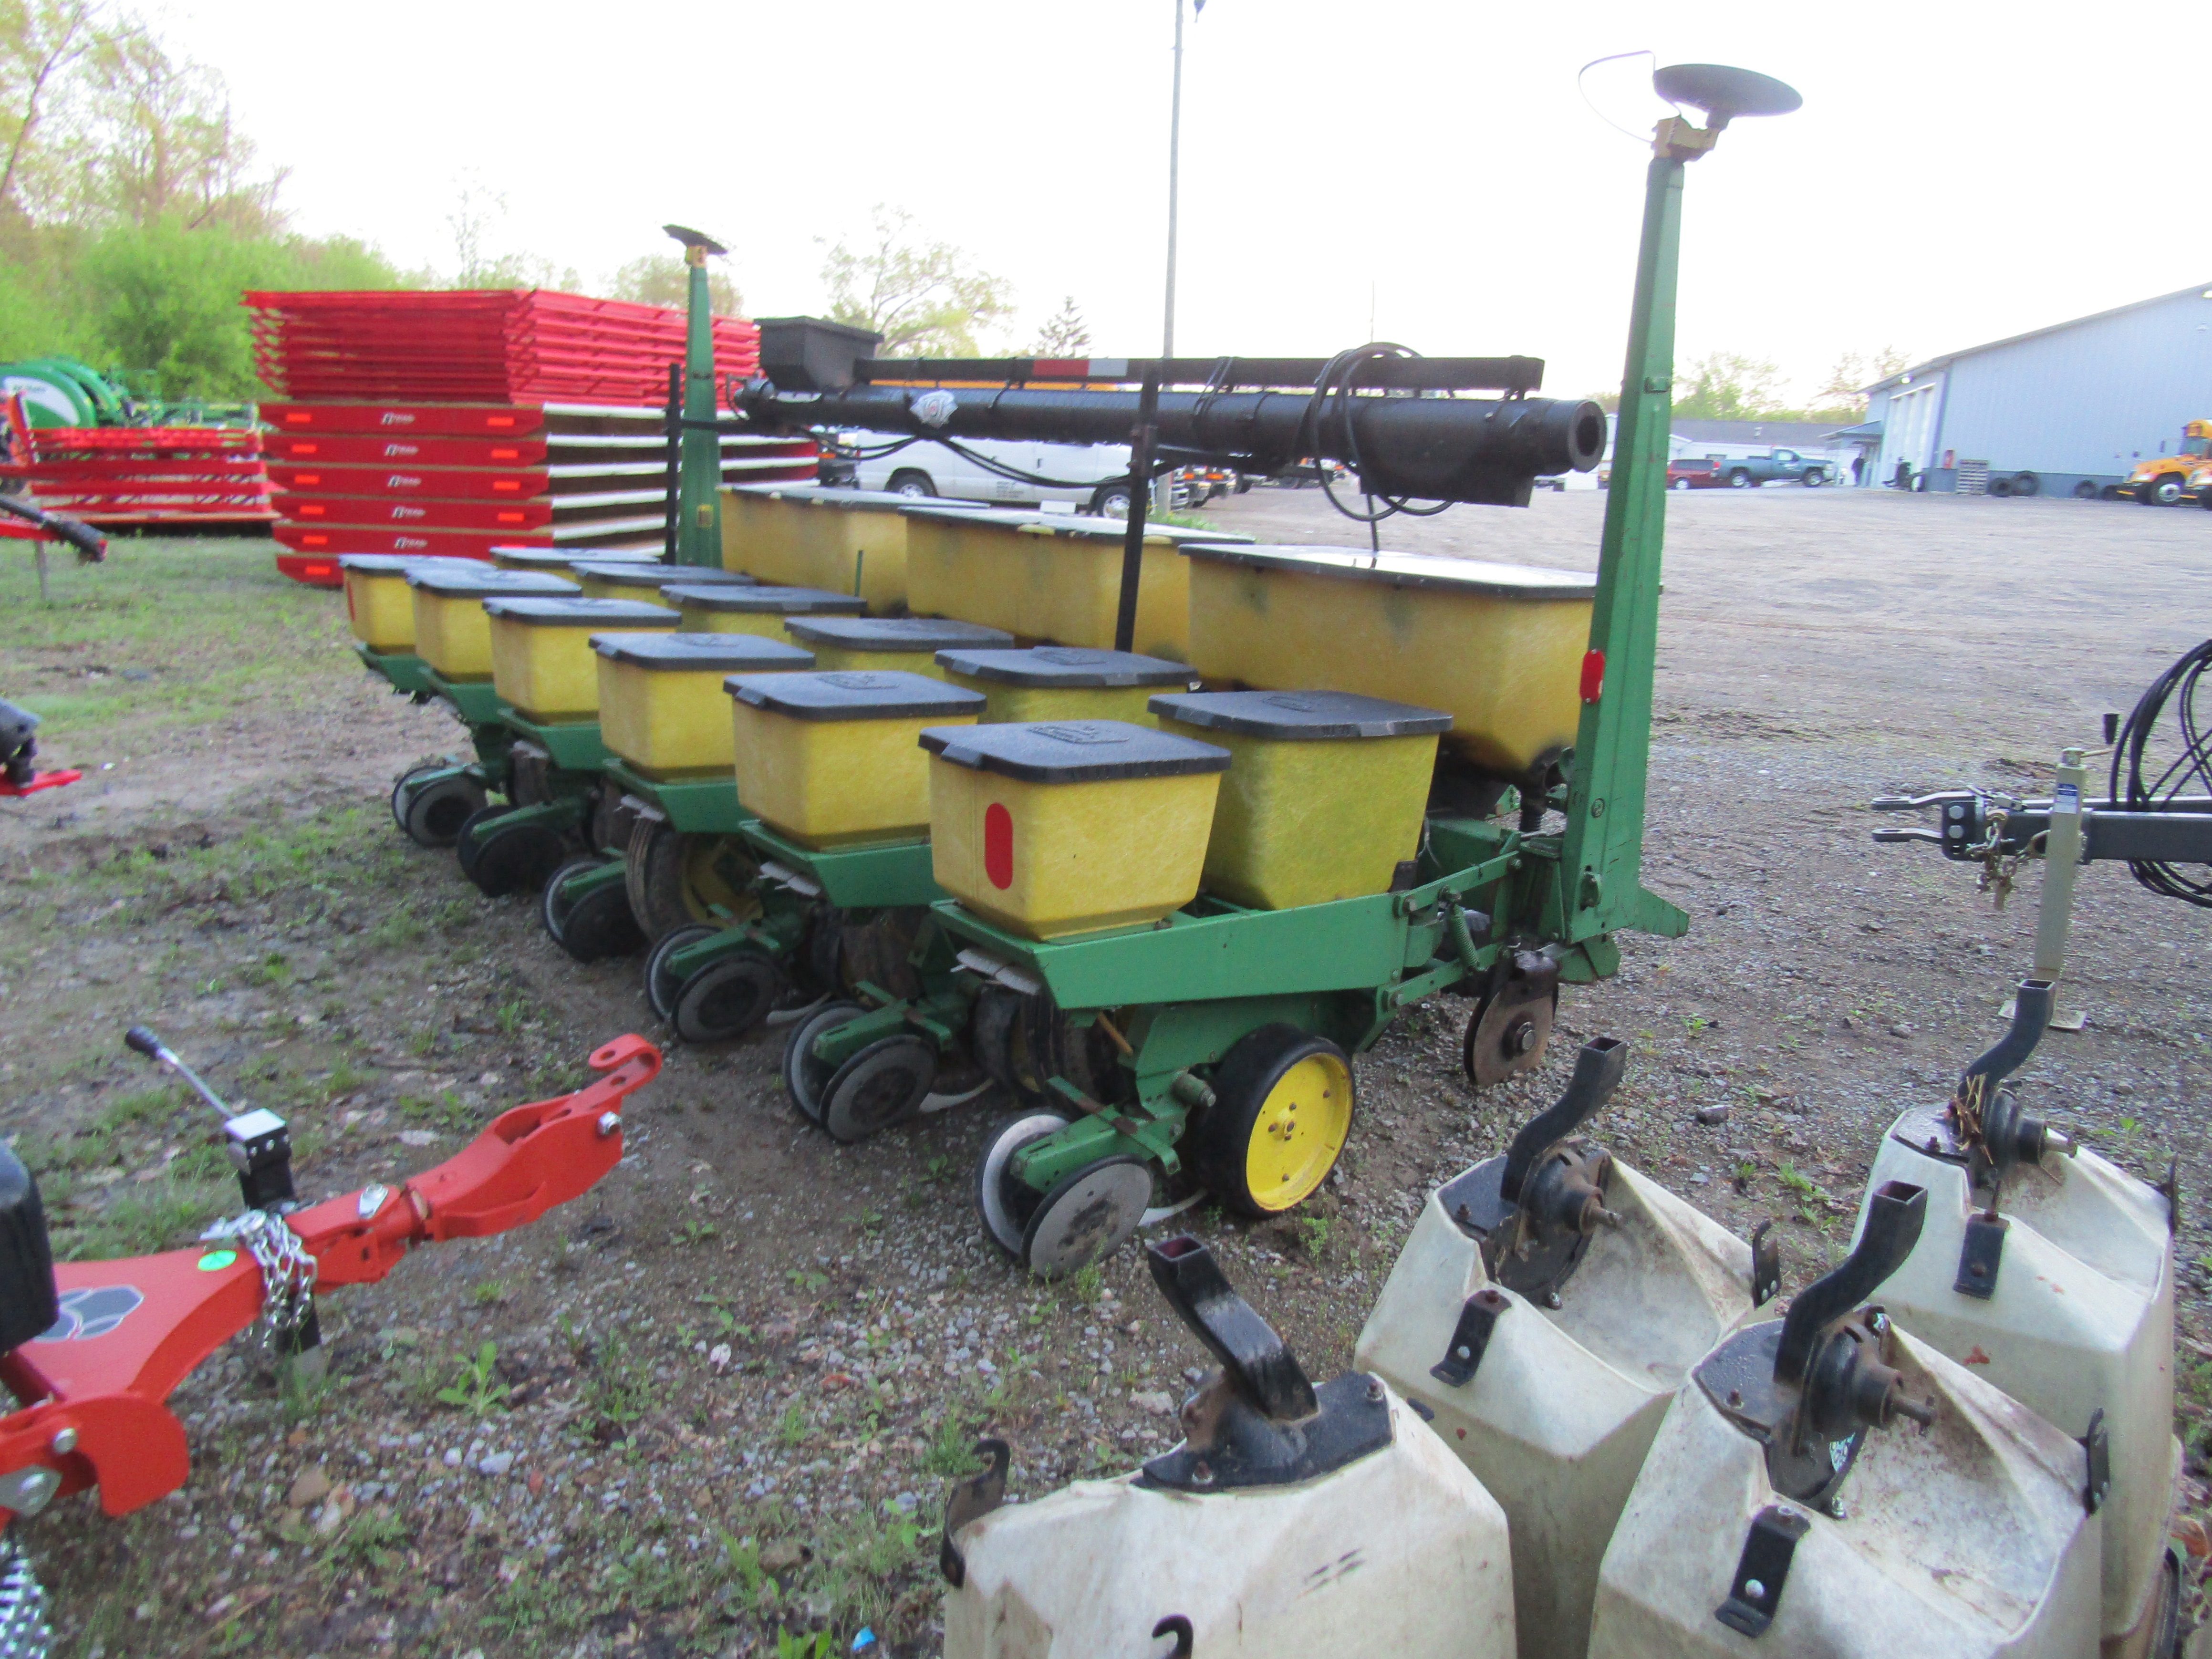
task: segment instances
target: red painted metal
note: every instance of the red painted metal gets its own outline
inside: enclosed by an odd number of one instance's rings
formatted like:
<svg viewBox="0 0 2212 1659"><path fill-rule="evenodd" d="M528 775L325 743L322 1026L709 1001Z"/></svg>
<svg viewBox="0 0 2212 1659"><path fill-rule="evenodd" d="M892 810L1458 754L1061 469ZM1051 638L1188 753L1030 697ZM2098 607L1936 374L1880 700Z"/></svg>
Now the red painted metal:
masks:
<svg viewBox="0 0 2212 1659"><path fill-rule="evenodd" d="M535 466L546 461L549 444L542 434L517 439L488 439L478 437L419 437L379 434L309 435L276 431L267 435L265 445L270 461L333 465L490 466Z"/></svg>
<svg viewBox="0 0 2212 1659"><path fill-rule="evenodd" d="M523 401L540 399L653 404L664 396L667 364L683 359L686 324L683 310L534 290L248 293L258 367L263 380L287 397ZM758 329L749 321L714 319L717 376L747 376L757 371Z"/></svg>
<svg viewBox="0 0 2212 1659"><path fill-rule="evenodd" d="M29 795L46 789L65 786L81 781L83 775L80 769L63 769L35 775L30 781L19 785L0 777L0 798L18 798Z"/></svg>
<svg viewBox="0 0 2212 1659"><path fill-rule="evenodd" d="M280 493L274 499L279 514L292 524L343 524L370 527L387 526L422 529L476 530L507 533L540 529L552 523L552 503L543 498L509 502L321 496Z"/></svg>
<svg viewBox="0 0 2212 1659"><path fill-rule="evenodd" d="M68 1312L53 1331L0 1358L0 1379L21 1405L0 1422L0 1474L44 1467L58 1474L64 1495L98 1485L106 1513L124 1516L179 1487L190 1473L184 1428L164 1404L171 1392L209 1354L259 1316L264 1298L260 1272L244 1249L220 1243L118 1261L63 1263L54 1270L65 1304L74 1291L129 1289L140 1298L89 1336ZM660 1070L659 1051L634 1034L613 1040L589 1056L600 1078L580 1091L503 1112L459 1155L392 1188L361 1190L298 1212L285 1219L317 1264L318 1290L382 1279L416 1245L491 1235L526 1223L587 1190L620 1160L620 1107ZM56 1453L53 1442L69 1431L76 1436L72 1451Z"/></svg>
<svg viewBox="0 0 2212 1659"><path fill-rule="evenodd" d="M276 462L270 465L270 476L277 490L299 494L425 498L449 501L472 500L518 501L543 495L552 486L545 468L499 470L458 466L439 467L387 465L357 466Z"/></svg>
<svg viewBox="0 0 2212 1659"><path fill-rule="evenodd" d="M40 507L95 525L144 525L181 521L265 523L274 519L258 431L200 428L32 428L23 417L18 395L8 399L9 463L0 466L0 477L20 483Z"/></svg>

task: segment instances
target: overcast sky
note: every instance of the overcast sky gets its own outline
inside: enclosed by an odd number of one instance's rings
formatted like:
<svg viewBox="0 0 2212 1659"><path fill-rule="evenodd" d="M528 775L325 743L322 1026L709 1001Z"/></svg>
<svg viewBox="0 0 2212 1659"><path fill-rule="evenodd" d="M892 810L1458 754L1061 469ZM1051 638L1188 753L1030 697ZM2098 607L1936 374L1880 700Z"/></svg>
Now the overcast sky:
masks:
<svg viewBox="0 0 2212 1659"><path fill-rule="evenodd" d="M1186 31L1179 351L1324 353L1368 338L1371 291L1375 331L1431 354L1521 352L1547 357L1554 394L1616 387L1645 154L1577 94L1577 70L1597 56L1649 48L1661 61L1735 62L1790 81L1806 100L1796 116L1741 123L1690 171L1680 329L1684 359L1716 348L1775 359L1808 392L1843 350L1946 351L2212 278L2207 213L2194 165L2204 147L2203 56L2081 7L1903 5L1320 3L1316 0L1213 0ZM977 0L495 5L475 0L280 4L266 0L168 0L147 10L169 46L225 74L242 125L291 176L285 197L303 231L359 234L406 265L455 265L449 215L466 170L507 198L492 248L541 254L593 280L665 242L657 227L675 219L717 233L756 315L819 309L820 239L864 228L872 203L895 203L1016 286L1020 343L1066 294L1076 297L1102 354L1154 352L1160 343L1172 0ZM1584 87L1604 115L1644 133L1658 112L1641 59L1591 70Z"/></svg>

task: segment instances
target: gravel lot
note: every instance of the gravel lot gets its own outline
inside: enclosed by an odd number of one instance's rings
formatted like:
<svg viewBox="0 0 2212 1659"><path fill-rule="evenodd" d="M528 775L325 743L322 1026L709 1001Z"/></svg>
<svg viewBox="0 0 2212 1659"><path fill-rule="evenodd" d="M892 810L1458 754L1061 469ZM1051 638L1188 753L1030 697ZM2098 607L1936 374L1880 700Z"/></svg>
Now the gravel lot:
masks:
<svg viewBox="0 0 2212 1659"><path fill-rule="evenodd" d="M521 1233L436 1250L325 1304L332 1376L319 1390L284 1387L241 1340L179 1391L195 1469L184 1492L118 1523L80 1497L25 1528L72 1653L742 1654L848 1648L863 1625L900 1655L935 1651L934 1515L971 1434L987 1425L1013 1441L1018 1495L1129 1464L1174 1438L1170 1413L1204 1357L1161 1308L1133 1252L1057 1289L1018 1279L979 1235L969 1173L997 1109L978 1103L848 1149L805 1129L781 1097L771 1041L718 1052L679 1049L630 1115L627 1157L594 1194ZM1740 1231L1778 1215L1796 1283L1841 1247L1877 1134L1904 1104L1932 1100L2000 1029L1996 1009L2029 962L2035 878L2002 914L1931 849L1872 847L1871 796L1976 782L2027 788L2205 632L2212 514L2070 502L1773 489L1672 495L1646 878L1693 917L1684 940L1627 940L1619 979L1570 994L1544 1071L1478 1101L1458 1071L1459 1002L1413 1012L1360 1065L1361 1115L1339 1178L1299 1214L1256 1227L1196 1211L1188 1220L1319 1378L1340 1370L1420 1200L1554 1096L1583 1036L1630 1038L1635 1059L1601 1138ZM70 626L41 623L21 571L0 573L23 633L1 656L20 702L133 670L106 723L50 730L54 763L130 760L78 787L0 810L3 1128L41 1175L62 1248L89 1255L177 1243L234 1203L193 1115L118 1048L120 1027L146 1018L235 1099L286 1111L300 1136L302 1190L318 1196L434 1162L495 1109L574 1085L583 1054L620 1030L659 1036L629 962L577 968L544 939L531 900L482 901L451 864L397 837L382 800L392 773L452 742L447 721L380 694L342 653L336 605L265 576L267 545L144 544L56 584ZM2204 1092L2212 1062L2209 920L2098 866L2083 876L2069 991L2088 1027L2045 1042L2025 1094L2124 1164L2207 1190ZM184 559L306 641L296 670L238 681L257 635L189 652L153 634L100 644L98 607ZM1384 546L1591 568L1605 496L1577 493L1383 526ZM2212 1404L2202 1206L2184 1206L2184 1424L2193 1453ZM1364 544L1312 493L1265 490L1208 508L1219 525L1283 540ZM150 696L185 679L222 688L221 713Z"/></svg>

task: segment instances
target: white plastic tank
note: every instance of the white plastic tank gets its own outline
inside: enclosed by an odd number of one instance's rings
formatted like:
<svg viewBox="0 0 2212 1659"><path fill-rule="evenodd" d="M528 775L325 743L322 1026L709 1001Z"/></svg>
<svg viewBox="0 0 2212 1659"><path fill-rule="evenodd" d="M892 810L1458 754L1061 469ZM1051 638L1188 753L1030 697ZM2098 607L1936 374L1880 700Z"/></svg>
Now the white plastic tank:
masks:
<svg viewBox="0 0 2212 1659"><path fill-rule="evenodd" d="M1877 1191L1868 1233L1849 1261L1797 1297L1787 1319L1747 1324L1699 1364L1671 1405L1602 1559L1589 1650L1593 1659L1689 1659L1690 1656L1767 1656L1767 1659L2084 1658L2098 1652L2100 1518L2087 1507L2088 1457L2074 1439L1858 1301L1908 1249L1927 1195L1900 1182Z"/></svg>
<svg viewBox="0 0 2212 1659"><path fill-rule="evenodd" d="M998 1509L991 1474L953 1493L941 1562L952 1585L945 1602L945 1659L1158 1659L1169 1652L1206 1658L1388 1655L1393 1659L1510 1659L1515 1626L1507 1520L1498 1505L1408 1407L1378 1381L1354 1371L1315 1389L1273 1332L1228 1286L1201 1244L1182 1237L1150 1251L1156 1279L1224 1368L1184 1407L1185 1443L1127 1477L1078 1483L1037 1501Z"/></svg>
<svg viewBox="0 0 2212 1659"><path fill-rule="evenodd" d="M1952 1105L1901 1115L1885 1137L1871 1171L1871 1188L1900 1179L1928 1190L1928 1219L1916 1249L1882 1291L1883 1304L1904 1329L2075 1437L2101 1431L2110 1480L2102 1510L2102 1634L2108 1654L2162 1653L2174 1615L2166 1541L2183 1450L2172 1433L2174 1295L2171 1209L2167 1196L2089 1151L2074 1149L2021 1109L1999 1083L2028 1053L2048 1012L2049 988L2022 986L2012 1035L1968 1068Z"/></svg>
<svg viewBox="0 0 2212 1659"><path fill-rule="evenodd" d="M1358 1340L1355 1363L1434 1413L1432 1429L1503 1506L1512 1534L1519 1659L1579 1659L1585 1651L1600 1559L1662 1419L1690 1369L1753 1309L1753 1252L1741 1239L1572 1133L1604 1103L1625 1070L1626 1047L1604 1038L1584 1047L1565 1097L1516 1136L1513 1149L1433 1191ZM1502 1200L1509 1181L1519 1200Z"/></svg>

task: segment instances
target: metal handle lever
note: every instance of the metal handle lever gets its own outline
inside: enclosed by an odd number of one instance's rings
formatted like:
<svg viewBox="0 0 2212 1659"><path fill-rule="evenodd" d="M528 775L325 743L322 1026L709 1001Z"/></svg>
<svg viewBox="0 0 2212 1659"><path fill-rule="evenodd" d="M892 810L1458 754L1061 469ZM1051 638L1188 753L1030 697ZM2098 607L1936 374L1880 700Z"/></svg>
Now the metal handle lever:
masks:
<svg viewBox="0 0 2212 1659"><path fill-rule="evenodd" d="M1893 795L1876 797L1868 804L1871 811L1912 811L1934 806L1971 803L1979 798L1978 792L1967 790L1948 790L1916 796Z"/></svg>
<svg viewBox="0 0 2212 1659"><path fill-rule="evenodd" d="M2028 1060L2046 1030L2054 1009L2055 985L2050 981L2031 979L2021 981L2017 988L2011 1024L2006 1034L1963 1070L1954 1099L1964 1102L1975 1093L1978 1079L1978 1104L1989 1102L1999 1083Z"/></svg>
<svg viewBox="0 0 2212 1659"><path fill-rule="evenodd" d="M1598 1037L1588 1042L1577 1054L1574 1075L1558 1102L1522 1127L1510 1146L1501 1178L1500 1196L1506 1203L1518 1203L1528 1175L1543 1152L1577 1128L1607 1103L1624 1076L1629 1054L1625 1042L1608 1037Z"/></svg>
<svg viewBox="0 0 2212 1659"><path fill-rule="evenodd" d="M1940 832L1923 828L1909 829L1879 829L1871 832L1871 840L1879 843L1923 842L1941 846L1943 839Z"/></svg>
<svg viewBox="0 0 2212 1659"><path fill-rule="evenodd" d="M1772 1370L1778 1382L1802 1383L1819 1334L1832 1319L1858 1306L1904 1264L1917 1243L1925 1220L1926 1189L1905 1182L1886 1182L1872 1196L1859 1242L1846 1260L1798 1294L1788 1310Z"/></svg>
<svg viewBox="0 0 2212 1659"><path fill-rule="evenodd" d="M1229 1284L1210 1252L1195 1238L1186 1234L1147 1248L1148 1265L1157 1285L1175 1312L1222 1364L1237 1389L1268 1418L1277 1421L1297 1421L1314 1415L1319 1407L1312 1384L1284 1340Z"/></svg>

